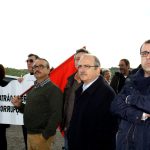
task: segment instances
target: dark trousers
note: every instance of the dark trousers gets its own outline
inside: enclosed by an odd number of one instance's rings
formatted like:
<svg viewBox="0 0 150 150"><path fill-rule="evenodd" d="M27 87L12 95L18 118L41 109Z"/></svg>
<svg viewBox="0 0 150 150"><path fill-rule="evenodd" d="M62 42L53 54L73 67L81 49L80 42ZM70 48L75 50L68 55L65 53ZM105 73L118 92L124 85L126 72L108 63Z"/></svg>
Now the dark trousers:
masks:
<svg viewBox="0 0 150 150"><path fill-rule="evenodd" d="M25 149L27 150L27 130L25 126L23 124L22 127L23 134L25 145Z"/></svg>
<svg viewBox="0 0 150 150"><path fill-rule="evenodd" d="M0 125L0 150L7 150L7 144L6 131L6 127L4 126L3 128L3 125Z"/></svg>

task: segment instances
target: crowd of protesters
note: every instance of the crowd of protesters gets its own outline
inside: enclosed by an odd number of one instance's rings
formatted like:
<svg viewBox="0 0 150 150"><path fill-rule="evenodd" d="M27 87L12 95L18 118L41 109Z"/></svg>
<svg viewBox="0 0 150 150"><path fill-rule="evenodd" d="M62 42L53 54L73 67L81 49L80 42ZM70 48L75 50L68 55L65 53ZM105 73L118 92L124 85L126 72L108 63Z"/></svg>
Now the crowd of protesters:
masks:
<svg viewBox="0 0 150 150"><path fill-rule="evenodd" d="M32 77L34 85L29 92L28 90L26 104L22 103L20 96L15 96L11 101L14 106L24 115L24 124L23 129L25 137L26 149L31 150L51 150L51 145L54 141L57 127L59 126L62 132L64 132L64 145L61 149L68 150L150 150L150 80L150 40L146 40L141 46L139 50L139 54L141 57L140 65L135 69L131 70L129 60L124 58L119 60L119 71L112 74L110 69L101 67L100 61L96 56L92 54L84 47L77 50L74 56L74 60L77 71L67 78L68 80L63 93L49 78L50 71L50 65L48 61L33 54L28 55L27 63L29 74L25 75L24 78L17 80L21 83L26 77ZM4 124L0 124L0 150L7 150L6 130L9 125ZM5 74L5 70L3 65L0 65L0 86L5 87L8 83L4 80Z"/></svg>

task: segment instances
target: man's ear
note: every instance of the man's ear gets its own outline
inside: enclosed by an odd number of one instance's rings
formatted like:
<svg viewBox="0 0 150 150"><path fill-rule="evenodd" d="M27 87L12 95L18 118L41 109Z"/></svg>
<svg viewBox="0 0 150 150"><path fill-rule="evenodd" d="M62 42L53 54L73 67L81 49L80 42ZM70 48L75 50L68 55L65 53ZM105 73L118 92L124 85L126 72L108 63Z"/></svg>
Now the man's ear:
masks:
<svg viewBox="0 0 150 150"><path fill-rule="evenodd" d="M48 74L49 76L51 71L49 67L48 69Z"/></svg>
<svg viewBox="0 0 150 150"><path fill-rule="evenodd" d="M101 71L101 68L99 67L97 67L97 75L100 75Z"/></svg>

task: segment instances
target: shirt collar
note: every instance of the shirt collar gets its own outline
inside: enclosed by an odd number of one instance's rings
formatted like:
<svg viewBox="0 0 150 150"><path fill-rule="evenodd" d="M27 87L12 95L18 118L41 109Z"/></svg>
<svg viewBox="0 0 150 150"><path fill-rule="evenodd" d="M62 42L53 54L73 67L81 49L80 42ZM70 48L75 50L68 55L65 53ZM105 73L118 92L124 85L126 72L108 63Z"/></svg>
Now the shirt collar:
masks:
<svg viewBox="0 0 150 150"><path fill-rule="evenodd" d="M49 78L45 80L39 83L38 84L37 79L34 83L35 86L33 87L37 88L42 87L47 83L51 81L50 80Z"/></svg>
<svg viewBox="0 0 150 150"><path fill-rule="evenodd" d="M83 88L82 86L83 92L91 85L93 84L91 83L94 83L98 78L98 77L92 81L91 82L87 84L83 84Z"/></svg>

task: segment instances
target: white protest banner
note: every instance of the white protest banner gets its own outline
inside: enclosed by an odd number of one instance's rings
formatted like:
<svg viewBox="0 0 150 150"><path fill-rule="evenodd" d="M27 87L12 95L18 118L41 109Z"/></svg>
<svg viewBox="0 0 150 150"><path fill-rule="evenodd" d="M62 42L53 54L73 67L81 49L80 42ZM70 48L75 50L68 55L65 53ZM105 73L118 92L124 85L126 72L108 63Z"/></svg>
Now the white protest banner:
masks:
<svg viewBox="0 0 150 150"><path fill-rule="evenodd" d="M5 87L1 87L0 85L0 123L5 124L24 125L23 124L23 114L22 114L15 108L11 102L12 97L20 95L23 93L33 85L33 81L22 80L24 81L20 83L19 84L18 80L12 80ZM22 98L22 99L25 104L26 96L27 95L23 95Z"/></svg>

